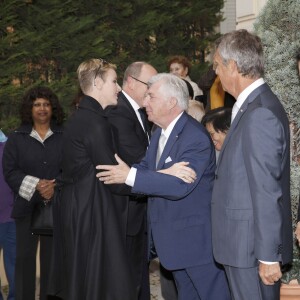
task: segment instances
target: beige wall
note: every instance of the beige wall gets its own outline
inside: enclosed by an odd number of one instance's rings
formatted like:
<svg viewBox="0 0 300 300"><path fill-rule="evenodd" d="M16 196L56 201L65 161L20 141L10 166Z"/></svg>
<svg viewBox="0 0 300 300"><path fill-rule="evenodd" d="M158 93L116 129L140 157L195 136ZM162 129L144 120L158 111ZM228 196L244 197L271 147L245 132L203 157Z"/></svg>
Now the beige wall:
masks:
<svg viewBox="0 0 300 300"><path fill-rule="evenodd" d="M252 31L254 30L253 25L254 22L261 10L264 6L266 4L267 0L236 0L236 19L237 23L236 25L236 29L247 29L248 31Z"/></svg>
<svg viewBox="0 0 300 300"><path fill-rule="evenodd" d="M220 25L220 32L223 34L230 31L237 29L246 29L253 32L253 24L260 12L268 0L225 0L224 2L223 15L225 19Z"/></svg>

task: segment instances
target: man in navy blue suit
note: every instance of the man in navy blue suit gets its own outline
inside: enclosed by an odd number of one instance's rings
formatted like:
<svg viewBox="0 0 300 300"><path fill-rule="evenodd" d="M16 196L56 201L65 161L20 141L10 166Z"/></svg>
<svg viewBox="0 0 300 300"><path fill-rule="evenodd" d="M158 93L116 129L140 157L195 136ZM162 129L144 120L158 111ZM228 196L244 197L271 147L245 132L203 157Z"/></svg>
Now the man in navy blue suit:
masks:
<svg viewBox="0 0 300 300"><path fill-rule="evenodd" d="M149 195L148 205L149 243L149 249L155 249L161 263L167 270L171 270L175 280L180 300L194 299L219 300L230 299L229 291L224 271L215 263L212 253L211 230L211 197L215 167L215 151L211 140L204 127L185 112L188 105L188 93L187 88L183 80L171 74L159 74L152 77L148 83L148 88L144 103L149 119L160 127L153 133L145 158L139 163L130 168L117 156L118 165L114 166L101 165L96 167L102 171L96 175L106 184L126 183L132 187L132 193Z"/></svg>

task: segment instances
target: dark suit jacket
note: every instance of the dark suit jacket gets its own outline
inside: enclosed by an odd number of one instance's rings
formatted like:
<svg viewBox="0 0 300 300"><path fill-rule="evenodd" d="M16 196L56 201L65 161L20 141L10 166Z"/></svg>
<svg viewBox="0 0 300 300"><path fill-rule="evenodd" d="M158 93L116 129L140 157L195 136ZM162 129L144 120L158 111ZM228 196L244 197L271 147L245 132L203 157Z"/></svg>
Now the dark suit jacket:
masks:
<svg viewBox="0 0 300 300"><path fill-rule="evenodd" d="M62 155L62 136L63 128L54 124L51 124L51 130L55 133L45 140L43 144L30 136L32 129L32 125L22 125L16 130L10 134L5 146L3 156L3 173L8 184L13 191L15 196L14 207L13 205L12 216L14 218L20 218L31 215L35 205L43 199L36 190L30 201L22 198L19 194L20 187L25 176L30 175L38 178L47 179L54 179L60 176Z"/></svg>
<svg viewBox="0 0 300 300"><path fill-rule="evenodd" d="M286 113L278 99L269 88L267 84L263 84L250 94L240 109L233 122L225 140L219 157L212 199L212 212L213 246L215 259L222 264L242 268L255 267L259 260L266 261L280 261L284 264L292 260L292 236L290 194L290 152L289 123Z"/></svg>
<svg viewBox="0 0 300 300"><path fill-rule="evenodd" d="M188 184L176 177L163 174L156 172L156 155L161 129L157 129L153 135L145 157L140 164L136 165L137 171L133 192L142 193L150 195L148 202L148 212L149 232L151 231L156 250L161 263L166 268L170 270L180 269L209 263L213 261L212 253L210 203L215 167L215 152L210 137L203 126L184 112L175 125L167 142L158 165L158 169L168 168L176 162L188 161L197 174L197 180L192 184Z"/></svg>
<svg viewBox="0 0 300 300"><path fill-rule="evenodd" d="M148 145L148 138L137 117L133 108L128 100L121 91L118 98L118 102L117 106L109 107L106 112L109 121L113 129L114 136L119 156L130 166L135 163L139 163L144 156ZM129 235L134 235L138 233L144 221L146 210L146 197L137 199L136 196L129 196L128 210L127 233Z"/></svg>

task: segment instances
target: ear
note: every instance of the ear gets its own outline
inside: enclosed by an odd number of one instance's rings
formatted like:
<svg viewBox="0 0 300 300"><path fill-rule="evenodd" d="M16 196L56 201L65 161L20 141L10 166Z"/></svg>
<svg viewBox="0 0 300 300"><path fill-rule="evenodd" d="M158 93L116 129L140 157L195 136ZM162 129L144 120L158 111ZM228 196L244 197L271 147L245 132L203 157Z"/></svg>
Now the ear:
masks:
<svg viewBox="0 0 300 300"><path fill-rule="evenodd" d="M231 74L238 73L238 70L236 62L233 60L229 60L228 64L228 68L231 73Z"/></svg>
<svg viewBox="0 0 300 300"><path fill-rule="evenodd" d="M185 78L188 74L188 67L185 67L184 70L184 72Z"/></svg>
<svg viewBox="0 0 300 300"><path fill-rule="evenodd" d="M135 87L135 83L136 81L130 76L128 76L126 82L129 88L129 89L133 90Z"/></svg>
<svg viewBox="0 0 300 300"><path fill-rule="evenodd" d="M96 88L101 90L104 83L103 79L102 78L98 76L99 77L96 77L94 81L94 85Z"/></svg>
<svg viewBox="0 0 300 300"><path fill-rule="evenodd" d="M169 100L169 105L171 110L172 109L177 106L177 99L175 97L171 97Z"/></svg>

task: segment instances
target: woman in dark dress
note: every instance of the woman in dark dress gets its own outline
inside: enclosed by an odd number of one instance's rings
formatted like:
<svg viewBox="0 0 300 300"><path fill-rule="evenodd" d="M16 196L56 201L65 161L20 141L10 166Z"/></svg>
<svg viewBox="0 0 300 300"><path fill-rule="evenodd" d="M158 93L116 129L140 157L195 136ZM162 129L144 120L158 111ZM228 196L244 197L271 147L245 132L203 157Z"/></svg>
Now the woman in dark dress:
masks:
<svg viewBox="0 0 300 300"><path fill-rule="evenodd" d="M52 236L41 236L33 235L30 229L31 219L32 213L35 205L45 201L52 201L54 192L55 180L60 173L62 153L62 127L60 126L63 121L64 115L56 95L48 87L34 87L27 92L24 97L22 102L20 111L21 119L21 126L10 135L4 149L3 158L3 171L6 181L13 191L15 195L12 217L15 218L16 228L16 256L15 279L15 300L35 300L36 260L38 242L40 239L40 300L46 300L48 282L52 248Z"/></svg>
<svg viewBox="0 0 300 300"><path fill-rule="evenodd" d="M116 105L118 93L120 90L114 65L100 59L90 59L80 64L77 71L80 86L84 94L77 109L66 124L63 139L62 187L60 191L60 202L63 256L62 271L64 282L62 298L70 300L135 300L136 296L127 258L125 244L127 205L117 194L129 192L128 188L122 185L109 186L105 185L97 179L95 166L99 164L116 164L114 156L115 150L110 126L105 117L104 110L108 105Z"/></svg>

